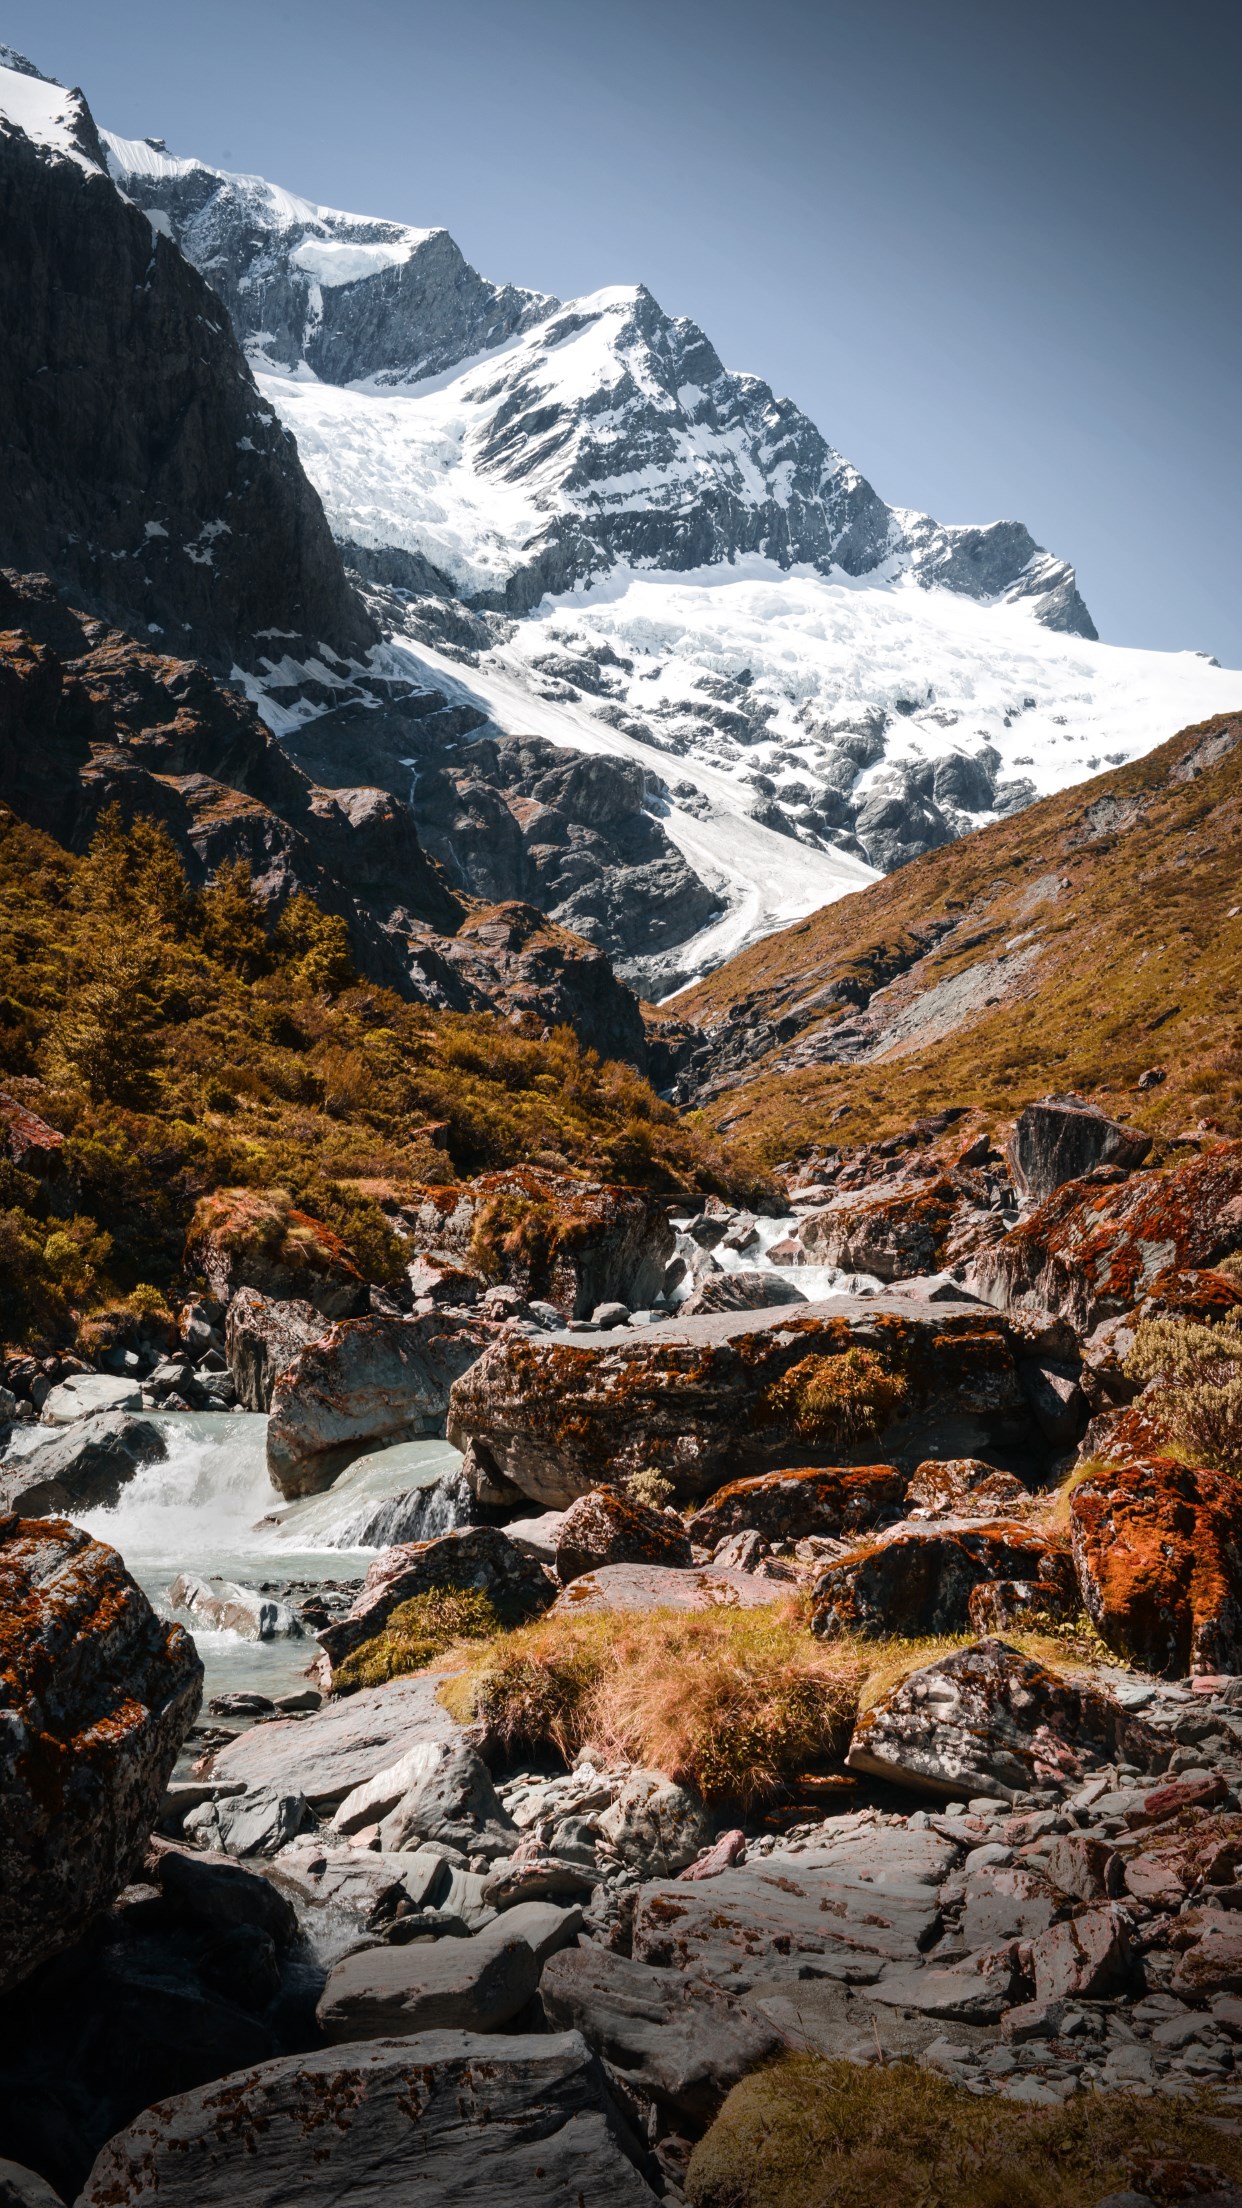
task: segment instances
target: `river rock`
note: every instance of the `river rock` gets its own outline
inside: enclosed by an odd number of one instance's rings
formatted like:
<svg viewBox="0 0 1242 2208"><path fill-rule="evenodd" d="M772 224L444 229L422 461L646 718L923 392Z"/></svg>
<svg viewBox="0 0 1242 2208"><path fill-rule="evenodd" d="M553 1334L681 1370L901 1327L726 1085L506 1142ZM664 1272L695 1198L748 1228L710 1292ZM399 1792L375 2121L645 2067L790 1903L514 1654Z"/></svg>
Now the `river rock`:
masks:
<svg viewBox="0 0 1242 2208"><path fill-rule="evenodd" d="M12 1986L47 1957L72 1943L87 1920L132 1877L155 1821L177 1754L200 1706L203 1671L193 1643L181 1627L160 1620L115 1551L62 1520L32 1521L8 1517L0 1523L0 1985Z"/></svg>
<svg viewBox="0 0 1242 2208"><path fill-rule="evenodd" d="M837 1298L788 1312L728 1314L676 1320L657 1329L584 1338L510 1336L496 1343L451 1390L448 1437L468 1452L467 1475L477 1487L480 1472L550 1508L564 1507L589 1489L652 1466L669 1480L680 1500L709 1494L725 1481L815 1459L834 1464L875 1459L877 1441L893 1462L912 1465L929 1454L983 1453L1004 1435L1017 1440L1030 1431L1030 1410L1018 1380L1011 1328L992 1312L949 1304L920 1312L903 1303Z"/></svg>
<svg viewBox="0 0 1242 2208"><path fill-rule="evenodd" d="M666 1199L654 1192L575 1180L531 1165L481 1175L471 1182L427 1188L407 1217L420 1248L449 1256L518 1289L523 1298L546 1300L577 1318L588 1318L598 1304L617 1300L629 1310L648 1308L660 1291L676 1243L666 1215Z"/></svg>
<svg viewBox="0 0 1242 2208"><path fill-rule="evenodd" d="M907 1509L931 1516L994 1518L1011 1515L1015 1506L1022 1507L1029 1499L1029 1491L1016 1476L975 1458L926 1461L917 1467L906 1493Z"/></svg>
<svg viewBox="0 0 1242 2208"><path fill-rule="evenodd" d="M231 1630L243 1638L256 1641L302 1637L302 1626L295 1612L287 1604L228 1580L207 1581L192 1574L179 1574L170 1585L168 1599L172 1607L185 1609L215 1630Z"/></svg>
<svg viewBox="0 0 1242 2208"><path fill-rule="evenodd" d="M371 1948L344 1958L330 1973L315 2012L324 2038L335 2043L446 2029L488 2033L506 2025L531 1998L539 1982L539 1964L527 1940L502 1920L467 1939L445 1938L430 1943Z"/></svg>
<svg viewBox="0 0 1242 2208"><path fill-rule="evenodd" d="M1025 1106L1005 1146L1011 1176L1020 1196L1029 1203L1039 1203L1065 1183L1078 1180L1098 1165L1115 1165L1128 1172L1142 1163L1152 1147L1152 1135L1109 1118L1099 1107L1076 1095L1047 1096Z"/></svg>
<svg viewBox="0 0 1242 2208"><path fill-rule="evenodd" d="M463 1731L436 1700L441 1677L435 1673L399 1678L327 1704L310 1718L271 1721L242 1733L214 1753L210 1775L220 1781L241 1781L248 1790L271 1789L302 1794L318 1812L332 1811L352 1790L387 1767L418 1741L460 1742Z"/></svg>
<svg viewBox="0 0 1242 2208"><path fill-rule="evenodd" d="M753 2013L698 1976L676 1969L652 1968L591 1944L554 1955L544 1971L539 1990L545 2014L553 2028L576 2029L632 2092L697 2125L710 2123L733 2084L782 2049L785 2036L761 2014Z"/></svg>
<svg viewBox="0 0 1242 2208"><path fill-rule="evenodd" d="M51 1389L44 1401L40 1415L42 1424L53 1426L69 1426L102 1413L135 1412L142 1409L142 1394L139 1382L86 1372L71 1375Z"/></svg>
<svg viewBox="0 0 1242 2208"><path fill-rule="evenodd" d="M496 1338L496 1329L484 1320L433 1312L408 1319L357 1318L331 1327L319 1340L307 1344L274 1380L267 1440L268 1467L274 1485L287 1497L320 1490L355 1456L378 1444L443 1434L451 1386Z"/></svg>
<svg viewBox="0 0 1242 2208"><path fill-rule="evenodd" d="M1042 1786L1077 1783L1093 1765L1120 1759L1160 1769L1168 1749L1142 1721L1128 1714L1111 1694L1093 1686L1073 1684L998 1640L983 1640L910 1674L857 1719L847 1761L850 1768L951 1799L986 1795L1002 1799Z"/></svg>
<svg viewBox="0 0 1242 2208"><path fill-rule="evenodd" d="M634 2164L639 2151L608 2100L599 2064L578 2033L511 2037L441 2031L347 2047L334 2046L262 2065L148 2110L102 2150L82 2196L81 2208L198 2208L272 2208L295 2197L302 2208L337 2208L344 2194L361 2195L371 2208L501 2208L643 2208L655 2198Z"/></svg>
<svg viewBox="0 0 1242 2208"><path fill-rule="evenodd" d="M309 1343L323 1338L329 1323L306 1299L277 1301L254 1288L244 1287L234 1295L229 1305L225 1326L226 1352L240 1407L253 1412L269 1412L276 1380Z"/></svg>
<svg viewBox="0 0 1242 2208"><path fill-rule="evenodd" d="M944 1519L929 1522L901 1522L830 1562L813 1582L812 1629L822 1637L843 1633L938 1635L967 1629L972 1591L983 1581L1054 1580L1059 1567L1047 1535L1017 1522Z"/></svg>
<svg viewBox="0 0 1242 2208"><path fill-rule="evenodd" d="M692 1562L690 1537L679 1517L622 1496L614 1490L603 1487L579 1498L562 1517L556 1552L556 1572L563 1585L602 1565L621 1563L647 1563L687 1568Z"/></svg>
<svg viewBox="0 0 1242 2208"><path fill-rule="evenodd" d="M786 1273L746 1268L736 1271L718 1270L707 1274L680 1306L679 1317L688 1317L700 1314L763 1309L805 1303L809 1298Z"/></svg>
<svg viewBox="0 0 1242 2208"><path fill-rule="evenodd" d="M715 1564L687 1569L649 1565L618 1564L579 1576L555 1600L552 1615L610 1611L699 1610L720 1607L759 1607L772 1604L787 1589L764 1576Z"/></svg>
<svg viewBox="0 0 1242 2208"><path fill-rule="evenodd" d="M274 1857L312 1821L310 1806L302 1793L261 1788L238 1795L218 1795L189 1812L183 1820L182 1835L193 1844L238 1858Z"/></svg>
<svg viewBox="0 0 1242 2208"><path fill-rule="evenodd" d="M338 1808L333 1820L335 1830L348 1834L378 1823L381 1849L395 1854L431 1841L469 1854L507 1855L517 1839L516 1829L500 1803L486 1767L472 1746L461 1742L418 1742L397 1761L351 1792Z"/></svg>
<svg viewBox="0 0 1242 2208"><path fill-rule="evenodd" d="M477 1526L458 1529L432 1541L403 1544L384 1551L369 1567L364 1587L347 1615L320 1630L319 1641L332 1666L339 1666L352 1651L381 1633L392 1611L414 1596L438 1589L475 1589L485 1594L505 1626L525 1622L548 1608L556 1593L555 1583L537 1560L515 1545L499 1527Z"/></svg>
<svg viewBox="0 0 1242 2208"><path fill-rule="evenodd" d="M798 1234L800 1260L867 1274L888 1284L935 1273L946 1260L946 1243L963 1201L962 1193L947 1176L905 1185L894 1193L882 1185L873 1191L844 1194L804 1218Z"/></svg>
<svg viewBox="0 0 1242 2208"><path fill-rule="evenodd" d="M1242 1142L1219 1142L1186 1164L1168 1172L1138 1171L1122 1182L1082 1180L1060 1186L1025 1220L976 1260L967 1284L1000 1308L1065 1315L1082 1334L1137 1305L1157 1278L1169 1269L1207 1269L1242 1245Z"/></svg>
<svg viewBox="0 0 1242 2208"><path fill-rule="evenodd" d="M712 1820L703 1803L687 1789L668 1779L664 1773L636 1769L627 1777L613 1805L598 1819L603 1852L624 1868L644 1878L662 1878L674 1875L693 1863L712 1836Z"/></svg>
<svg viewBox="0 0 1242 2208"><path fill-rule="evenodd" d="M49 2183L35 2172L7 2159L0 2159L0 2208L65 2208L62 2198Z"/></svg>
<svg viewBox="0 0 1242 2208"><path fill-rule="evenodd" d="M712 1548L728 1536L752 1529L769 1541L797 1540L813 1534L836 1538L872 1530L904 1515L907 1477L890 1464L855 1467L799 1467L730 1482L720 1489L687 1521L691 1541Z"/></svg>
<svg viewBox="0 0 1242 2208"><path fill-rule="evenodd" d="M1148 1454L1129 1464L1104 1467L1075 1486L1070 1495L1071 1540L1083 1600L1095 1627L1110 1648L1147 1671L1177 1677L1192 1673L1231 1673L1242 1670L1242 1486L1234 1475L1189 1467L1164 1456Z"/></svg>
<svg viewBox="0 0 1242 2208"><path fill-rule="evenodd" d="M115 1503L126 1483L146 1464L163 1460L167 1453L164 1433L150 1420L122 1411L110 1411L77 1420L61 1434L0 1469L0 1514L12 1511L25 1518L59 1515L69 1516Z"/></svg>

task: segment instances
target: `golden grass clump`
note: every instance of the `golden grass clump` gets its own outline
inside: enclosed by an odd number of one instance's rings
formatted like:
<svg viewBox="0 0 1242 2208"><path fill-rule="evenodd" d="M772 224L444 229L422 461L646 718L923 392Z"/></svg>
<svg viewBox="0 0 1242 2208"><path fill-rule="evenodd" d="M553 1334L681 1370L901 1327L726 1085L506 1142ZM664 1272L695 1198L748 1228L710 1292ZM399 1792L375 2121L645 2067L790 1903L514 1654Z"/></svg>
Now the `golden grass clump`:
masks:
<svg viewBox="0 0 1242 2208"><path fill-rule="evenodd" d="M334 1674L333 1692L344 1693L384 1683L397 1676L424 1670L439 1657L460 1644L487 1640L501 1631L500 1622L488 1597L477 1589L442 1588L412 1597L392 1611L383 1632L353 1651Z"/></svg>
<svg viewBox="0 0 1242 2208"><path fill-rule="evenodd" d="M775 1416L790 1419L797 1434L812 1446L832 1450L847 1450L873 1438L903 1412L908 1399L908 1383L900 1373L893 1372L879 1355L865 1348L853 1347L836 1356L811 1355L797 1362L768 1392L766 1405Z"/></svg>
<svg viewBox="0 0 1242 2208"><path fill-rule="evenodd" d="M699 1612L653 1611L628 1614L550 1615L491 1644L463 1682L454 1682L453 1706L460 1714L466 1701L506 1746L552 1747L569 1760L585 1750L607 1759L624 1757L693 1787L707 1800L747 1803L772 1795L808 1767L845 1753L866 1660L852 1641L820 1642L811 1635L799 1604L787 1599L759 1609L721 1607Z"/></svg>
<svg viewBox="0 0 1242 2208"><path fill-rule="evenodd" d="M872 2068L796 2053L746 2077L730 2094L719 2116L691 2157L686 2189L694 2208L890 2208L897 2200L928 2208L1090 2208L1112 2192L1146 2190L1142 2180L1158 2163L1215 2175L1220 2186L1242 2179L1242 2135L1212 2121L1209 2102L1136 2101L1128 2096L1081 2096L1058 2108L1037 2108L975 2095L907 2062Z"/></svg>
<svg viewBox="0 0 1242 2208"><path fill-rule="evenodd" d="M1140 1324L1125 1368L1129 1377L1157 1383L1152 1393L1144 1398L1143 1408L1167 1436L1174 1452L1195 1464L1237 1475L1242 1474L1242 1318L1236 1310L1216 1326L1174 1318L1154 1318Z"/></svg>

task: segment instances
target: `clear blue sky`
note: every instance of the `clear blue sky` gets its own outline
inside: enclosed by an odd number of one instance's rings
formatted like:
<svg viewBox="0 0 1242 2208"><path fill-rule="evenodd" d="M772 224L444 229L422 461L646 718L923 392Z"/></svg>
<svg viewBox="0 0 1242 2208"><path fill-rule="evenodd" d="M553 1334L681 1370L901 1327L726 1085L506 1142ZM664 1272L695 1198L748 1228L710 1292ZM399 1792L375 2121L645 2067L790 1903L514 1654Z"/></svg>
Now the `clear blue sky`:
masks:
<svg viewBox="0 0 1242 2208"><path fill-rule="evenodd" d="M1242 12L1235 0L1041 0L819 0L334 0L4 0L0 36L87 93L99 123L229 167L256 170L321 202L448 228L483 272L571 296L616 281L644 280L666 308L697 318L731 367L755 370L798 401L887 498L957 522L1021 516L1044 544L1071 559L1106 640L1207 650L1242 668L1242 438L1239 434Z"/></svg>

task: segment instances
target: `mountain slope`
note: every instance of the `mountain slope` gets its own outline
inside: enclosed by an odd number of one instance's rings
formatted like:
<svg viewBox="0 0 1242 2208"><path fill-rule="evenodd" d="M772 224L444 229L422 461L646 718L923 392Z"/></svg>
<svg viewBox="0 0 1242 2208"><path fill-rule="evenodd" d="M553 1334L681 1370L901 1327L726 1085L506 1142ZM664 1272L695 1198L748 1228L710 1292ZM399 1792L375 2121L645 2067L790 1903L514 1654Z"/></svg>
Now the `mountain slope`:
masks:
<svg viewBox="0 0 1242 2208"><path fill-rule="evenodd" d="M1242 1032L1236 979L1242 968L1242 712L1187 730L1144 758L923 858L899 873L744 952L678 1001L678 1013L698 1025L704 1038L679 1092L751 1156L771 1164L827 1142L888 1135L929 1110L974 1105L1001 1121L1033 1094L1077 1090L1171 1138L1203 1118L1229 1132L1242 1132Z"/></svg>
<svg viewBox="0 0 1242 2208"><path fill-rule="evenodd" d="M271 631L281 632L278 658L291 644L345 659L368 651L376 632L344 573L321 508L287 433L261 398L217 300L183 256L112 184L85 100L0 57L0 311L6 337L0 352L0 565L48 571L92 609L177 651L189 647L223 671L272 657Z"/></svg>

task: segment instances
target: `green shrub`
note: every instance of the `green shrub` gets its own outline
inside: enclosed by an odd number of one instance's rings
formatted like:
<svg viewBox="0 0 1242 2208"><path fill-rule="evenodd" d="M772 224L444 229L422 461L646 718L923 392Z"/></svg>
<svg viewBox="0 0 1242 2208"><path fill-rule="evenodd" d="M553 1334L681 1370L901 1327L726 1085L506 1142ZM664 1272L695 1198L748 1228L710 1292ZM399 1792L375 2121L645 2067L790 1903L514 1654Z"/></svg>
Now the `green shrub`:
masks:
<svg viewBox="0 0 1242 2208"><path fill-rule="evenodd" d="M1155 1318L1141 1323L1125 1367L1128 1376L1157 1383L1144 1399L1144 1406L1181 1456L1209 1468L1242 1475L1242 1317L1235 1312L1216 1326L1170 1318Z"/></svg>

